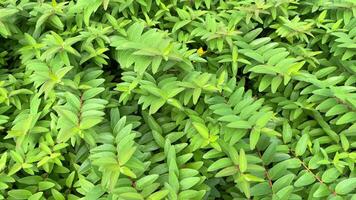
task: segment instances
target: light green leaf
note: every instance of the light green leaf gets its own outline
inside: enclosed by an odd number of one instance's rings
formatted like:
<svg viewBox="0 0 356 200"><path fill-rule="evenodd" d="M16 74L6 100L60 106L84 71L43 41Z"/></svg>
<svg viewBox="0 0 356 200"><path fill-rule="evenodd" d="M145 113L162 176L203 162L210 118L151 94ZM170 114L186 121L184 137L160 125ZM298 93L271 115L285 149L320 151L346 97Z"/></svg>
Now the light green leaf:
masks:
<svg viewBox="0 0 356 200"><path fill-rule="evenodd" d="M309 139L309 135L306 133L302 135L300 139L299 139L295 148L295 152L297 156L303 155L305 153Z"/></svg>
<svg viewBox="0 0 356 200"><path fill-rule="evenodd" d="M246 171L247 169L247 161L245 153L245 152L241 147L239 154L239 168L242 173Z"/></svg>
<svg viewBox="0 0 356 200"><path fill-rule="evenodd" d="M353 191L356 187L356 178L349 178L344 180L343 180L337 184L335 188L335 192L338 194L343 195L347 194Z"/></svg>
<svg viewBox="0 0 356 200"><path fill-rule="evenodd" d="M194 122L192 123L194 127L198 132L204 139L208 139L209 137L209 131L205 125L200 123Z"/></svg>
<svg viewBox="0 0 356 200"><path fill-rule="evenodd" d="M306 171L303 175L302 175L295 181L294 186L299 187L300 187L304 186L309 185L315 182L315 178L314 175L309 172Z"/></svg>

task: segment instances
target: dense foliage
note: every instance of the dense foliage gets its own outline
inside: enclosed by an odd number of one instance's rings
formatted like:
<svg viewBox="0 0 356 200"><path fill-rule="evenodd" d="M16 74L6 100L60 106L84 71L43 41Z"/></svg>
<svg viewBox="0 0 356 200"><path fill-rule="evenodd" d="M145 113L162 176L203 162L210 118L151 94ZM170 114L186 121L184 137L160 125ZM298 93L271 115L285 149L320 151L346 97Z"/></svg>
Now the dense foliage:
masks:
<svg viewBox="0 0 356 200"><path fill-rule="evenodd" d="M47 1L43 0L1 0L0 8L0 199L59 200L70 199L171 200L234 199L277 200L328 199L333 200L356 199L356 151L356 0L100 0Z"/></svg>

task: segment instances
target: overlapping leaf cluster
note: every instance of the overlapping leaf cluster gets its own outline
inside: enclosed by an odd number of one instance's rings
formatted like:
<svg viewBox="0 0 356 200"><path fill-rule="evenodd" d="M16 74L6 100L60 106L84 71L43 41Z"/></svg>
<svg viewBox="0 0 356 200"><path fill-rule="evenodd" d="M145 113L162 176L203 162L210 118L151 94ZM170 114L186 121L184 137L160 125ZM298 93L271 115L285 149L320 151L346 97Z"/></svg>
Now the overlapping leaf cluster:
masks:
<svg viewBox="0 0 356 200"><path fill-rule="evenodd" d="M0 7L0 199L58 200L71 199L154 200L167 199L171 200L230 199L280 200L325 199L335 200L356 199L356 174L354 169L356 160L356 3L352 0L240 0L74 0L68 1L2 0Z"/></svg>

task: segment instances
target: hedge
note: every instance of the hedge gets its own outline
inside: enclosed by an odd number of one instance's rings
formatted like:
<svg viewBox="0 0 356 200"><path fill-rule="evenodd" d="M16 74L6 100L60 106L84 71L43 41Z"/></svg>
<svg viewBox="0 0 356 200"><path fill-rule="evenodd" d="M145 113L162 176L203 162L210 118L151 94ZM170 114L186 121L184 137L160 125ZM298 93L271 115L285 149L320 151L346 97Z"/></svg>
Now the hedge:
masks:
<svg viewBox="0 0 356 200"><path fill-rule="evenodd" d="M356 200L356 194L356 51L356 0L72 0L1 0L0 8L0 199L57 200L69 199L98 200L211 200L215 199L238 200L246 199L257 200Z"/></svg>

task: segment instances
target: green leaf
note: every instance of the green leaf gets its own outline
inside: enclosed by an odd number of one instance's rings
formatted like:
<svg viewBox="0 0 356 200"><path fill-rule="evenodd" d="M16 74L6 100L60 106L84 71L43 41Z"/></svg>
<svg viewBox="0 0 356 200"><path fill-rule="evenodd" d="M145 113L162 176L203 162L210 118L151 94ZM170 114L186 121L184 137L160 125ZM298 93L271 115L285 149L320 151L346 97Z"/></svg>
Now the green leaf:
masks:
<svg viewBox="0 0 356 200"><path fill-rule="evenodd" d="M169 193L169 191L167 190L160 190L162 191L158 191L150 195L147 199L150 200L159 200L165 198Z"/></svg>
<svg viewBox="0 0 356 200"><path fill-rule="evenodd" d="M82 98L83 100L87 100L92 98L103 92L106 89L102 88L92 88L88 90L87 90L83 93Z"/></svg>
<svg viewBox="0 0 356 200"><path fill-rule="evenodd" d="M51 189L51 192L55 200L65 200L65 198L60 192L55 189Z"/></svg>
<svg viewBox="0 0 356 200"><path fill-rule="evenodd" d="M237 167L233 166L229 166L231 167L227 167L221 170L217 173L216 172L215 177L222 177L229 176L233 175L238 172L238 171Z"/></svg>
<svg viewBox="0 0 356 200"><path fill-rule="evenodd" d="M294 180L295 176L294 174L289 174L285 175L274 182L272 186L273 191L276 191L277 192L282 189L286 186L289 186L292 182Z"/></svg>
<svg viewBox="0 0 356 200"><path fill-rule="evenodd" d="M356 178L349 178L344 180L343 180L337 184L335 188L335 192L338 194L343 195L347 194L353 191L356 187Z"/></svg>
<svg viewBox="0 0 356 200"><path fill-rule="evenodd" d="M243 177L244 177L246 181L253 182L264 182L265 180L256 176L249 174L244 174Z"/></svg>
<svg viewBox="0 0 356 200"><path fill-rule="evenodd" d="M238 120L239 121L231 122L228 124L227 123L227 127L233 128L246 129L250 129L252 126L248 121Z"/></svg>
<svg viewBox="0 0 356 200"><path fill-rule="evenodd" d="M340 134L341 145L345 152L346 151L348 150L350 145L349 146L349 141L345 135L346 134Z"/></svg>
<svg viewBox="0 0 356 200"><path fill-rule="evenodd" d="M319 198L327 196L330 194L329 188L324 184L320 184L317 190L313 193L313 197Z"/></svg>
<svg viewBox="0 0 356 200"><path fill-rule="evenodd" d="M55 184L51 182L47 181L41 181L43 182L39 182L38 185L39 190L44 191L42 190L47 190L55 186Z"/></svg>
<svg viewBox="0 0 356 200"><path fill-rule="evenodd" d="M349 123L356 121L356 112L349 112L345 114L339 118L336 122L337 125Z"/></svg>
<svg viewBox="0 0 356 200"><path fill-rule="evenodd" d="M185 190L189 189L195 185L200 181L200 178L198 177L188 177L190 178L186 178L180 181L180 188L181 190Z"/></svg>
<svg viewBox="0 0 356 200"><path fill-rule="evenodd" d="M136 176L134 172L130 169L127 167L123 166L121 167L120 168L120 172L127 176L131 177L132 178L136 178Z"/></svg>
<svg viewBox="0 0 356 200"><path fill-rule="evenodd" d="M43 194L43 192L38 192L34 194L29 197L28 200L40 200Z"/></svg>
<svg viewBox="0 0 356 200"><path fill-rule="evenodd" d="M180 192L178 196L178 199L182 200L187 199L197 198L203 194L204 196L204 193L194 190L186 190L181 192Z"/></svg>
<svg viewBox="0 0 356 200"><path fill-rule="evenodd" d="M1 172L5 169L6 165L7 156L7 152L4 152L1 157L0 160L0 172Z"/></svg>
<svg viewBox="0 0 356 200"><path fill-rule="evenodd" d="M15 199L27 199L33 194L29 191L24 189L13 189L9 191L8 194L9 196L14 198Z"/></svg>
<svg viewBox="0 0 356 200"><path fill-rule="evenodd" d="M282 77L278 76L276 76L272 79L271 84L271 89L272 93L275 93L282 82L283 78L282 80Z"/></svg>
<svg viewBox="0 0 356 200"><path fill-rule="evenodd" d="M229 158L221 158L210 165L207 170L209 171L213 171L223 168L228 167L234 164L232 162Z"/></svg>
<svg viewBox="0 0 356 200"><path fill-rule="evenodd" d="M291 140L293 135L291 127L287 121L284 121L283 124L283 135L282 133L284 143L289 143Z"/></svg>
<svg viewBox="0 0 356 200"><path fill-rule="evenodd" d="M100 123L102 120L102 118L100 117L83 117L81 123L80 121L80 125L79 128L83 130L92 128L93 127Z"/></svg>
<svg viewBox="0 0 356 200"><path fill-rule="evenodd" d="M251 150L255 149L256 144L257 144L260 137L260 129L256 128L253 128L250 134L250 148Z"/></svg>
<svg viewBox="0 0 356 200"><path fill-rule="evenodd" d="M329 168L331 169L327 169L323 174L321 178L323 182L327 183L331 183L335 181L341 174L336 168Z"/></svg>
<svg viewBox="0 0 356 200"><path fill-rule="evenodd" d="M65 183L67 187L71 187L73 183L75 175L75 174L74 170L67 178L65 182Z"/></svg>
<svg viewBox="0 0 356 200"><path fill-rule="evenodd" d="M325 116L328 116L326 117L337 115L342 114L348 111L347 107L344 105L336 105L334 106L326 112Z"/></svg>
<svg viewBox="0 0 356 200"><path fill-rule="evenodd" d="M148 175L144 177L143 177L137 181L136 182L136 187L140 189L144 189L144 187L148 186L155 182L155 180L157 180L159 176L160 175L154 174L150 175Z"/></svg>
<svg viewBox="0 0 356 200"><path fill-rule="evenodd" d="M296 187L300 187L304 186L309 185L315 182L315 178L314 175L309 172L306 171L295 181L294 186Z"/></svg>
<svg viewBox="0 0 356 200"><path fill-rule="evenodd" d="M124 192L126 193L122 193L119 195L122 199L133 200L143 200L144 198L140 194L132 192Z"/></svg>
<svg viewBox="0 0 356 200"><path fill-rule="evenodd" d="M241 147L239 154L239 168L242 173L246 171L247 169L247 161L245 153L245 152Z"/></svg>
<svg viewBox="0 0 356 200"><path fill-rule="evenodd" d="M209 137L209 131L205 125L200 123L194 122L192 123L194 127L198 132L204 139L208 139Z"/></svg>
<svg viewBox="0 0 356 200"><path fill-rule="evenodd" d="M306 134L303 134L298 141L296 146L295 148L295 152L297 156L303 155L305 152L307 148L307 145L309 140L309 136L306 132Z"/></svg>
<svg viewBox="0 0 356 200"><path fill-rule="evenodd" d="M79 132L79 129L76 127L72 127L74 128L65 129L61 130L57 137L57 142L59 143L68 141L69 139ZM43 160L43 165L46 161ZM39 166L41 166L40 164ZM42 165L42 162L41 163Z"/></svg>
<svg viewBox="0 0 356 200"><path fill-rule="evenodd" d="M17 172L22 169L22 164L21 163L17 163L13 165L10 169L8 173L8 175L12 175L16 173Z"/></svg>
<svg viewBox="0 0 356 200"><path fill-rule="evenodd" d="M253 196L262 196L271 194L271 192L272 192L270 187L268 183L266 182L262 183L259 183L255 185L252 187L251 188L251 194L253 194Z"/></svg>
<svg viewBox="0 0 356 200"><path fill-rule="evenodd" d="M241 180L239 186L240 188L243 192L246 197L249 198L251 197L250 185L247 181L243 180Z"/></svg>
<svg viewBox="0 0 356 200"><path fill-rule="evenodd" d="M274 197L273 199L289 199L289 198L291 195L293 191L293 186L287 186L277 192Z"/></svg>

